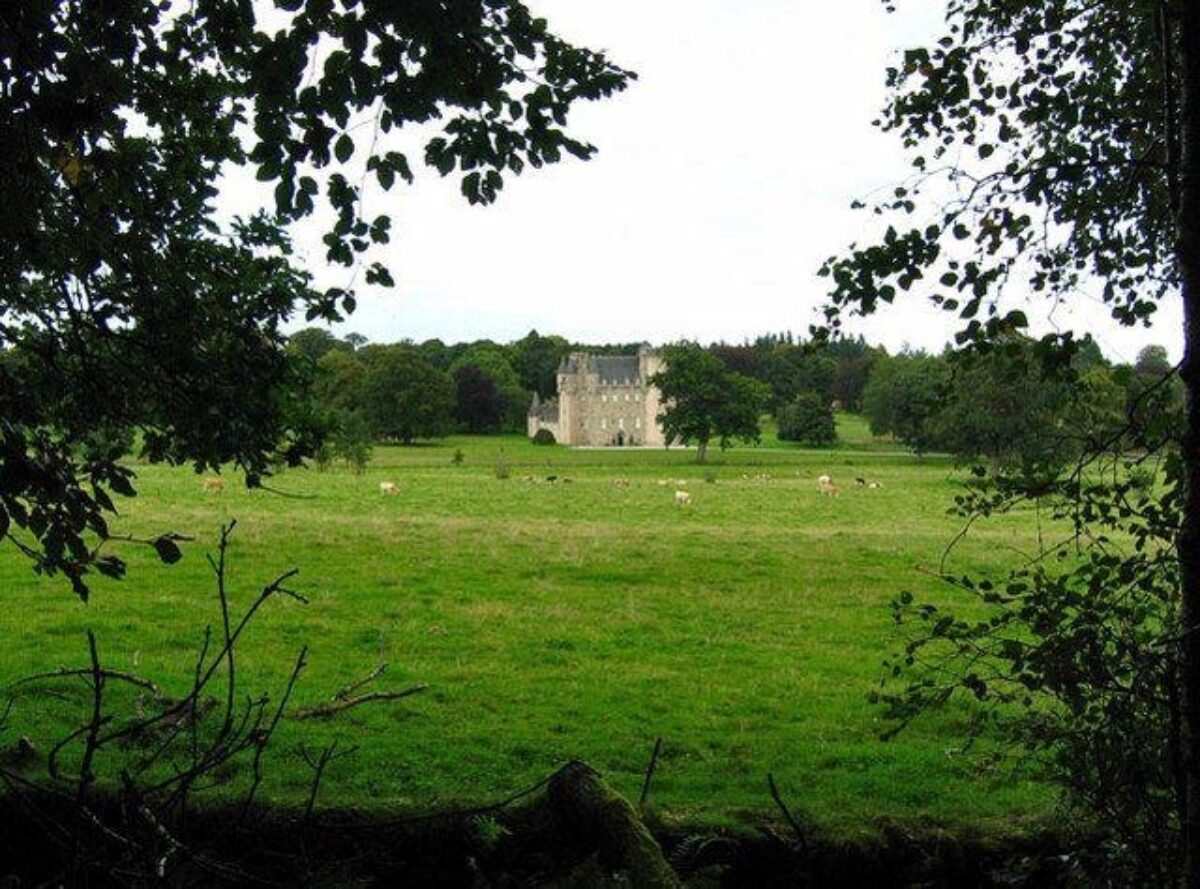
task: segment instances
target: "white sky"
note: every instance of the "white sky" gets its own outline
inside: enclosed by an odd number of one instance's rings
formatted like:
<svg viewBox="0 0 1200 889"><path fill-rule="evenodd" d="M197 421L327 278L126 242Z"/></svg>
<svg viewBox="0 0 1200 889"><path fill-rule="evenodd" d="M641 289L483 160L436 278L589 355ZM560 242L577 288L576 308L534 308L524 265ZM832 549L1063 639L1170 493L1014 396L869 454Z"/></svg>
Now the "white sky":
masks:
<svg viewBox="0 0 1200 889"><path fill-rule="evenodd" d="M640 74L630 90L574 112L571 130L600 148L588 164L572 160L509 180L497 205L471 208L458 194L458 182L422 168L415 186L375 195L367 209L394 214L394 238L387 257L399 284L393 291L358 287L359 310L338 332L358 331L376 342L438 337L448 342L486 338L507 342L535 329L585 342L698 340L735 342L768 331L808 331L826 292L816 272L825 258L870 233L871 215L849 209L850 200L898 182L908 171L897 139L869 125L884 102L884 70L904 47L929 42L940 32L942 0L900 0L900 12L888 16L879 0L532 0L531 5L561 36L608 52L614 61ZM1169 305L1155 330L1120 330L1095 303L1081 297L1074 316L1061 307L1053 317L1058 326L1092 331L1111 358L1131 361L1141 346L1156 341L1180 356L1179 311ZM952 318L911 298L849 328L894 351L906 344L938 350L956 328ZM318 283L345 285L347 273L318 273Z"/></svg>

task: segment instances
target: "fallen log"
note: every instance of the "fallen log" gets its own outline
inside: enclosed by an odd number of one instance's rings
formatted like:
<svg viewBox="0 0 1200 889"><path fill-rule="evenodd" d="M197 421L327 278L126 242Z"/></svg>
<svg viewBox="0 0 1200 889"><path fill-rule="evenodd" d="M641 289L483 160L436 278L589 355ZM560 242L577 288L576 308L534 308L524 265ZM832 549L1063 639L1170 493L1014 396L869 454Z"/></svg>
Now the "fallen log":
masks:
<svg viewBox="0 0 1200 889"><path fill-rule="evenodd" d="M547 794L552 810L568 829L583 839L595 843L605 866L626 875L632 889L682 889L682 883L664 857L658 844L642 822L631 804L605 784L597 772L585 763L573 761L560 770L549 782Z"/></svg>

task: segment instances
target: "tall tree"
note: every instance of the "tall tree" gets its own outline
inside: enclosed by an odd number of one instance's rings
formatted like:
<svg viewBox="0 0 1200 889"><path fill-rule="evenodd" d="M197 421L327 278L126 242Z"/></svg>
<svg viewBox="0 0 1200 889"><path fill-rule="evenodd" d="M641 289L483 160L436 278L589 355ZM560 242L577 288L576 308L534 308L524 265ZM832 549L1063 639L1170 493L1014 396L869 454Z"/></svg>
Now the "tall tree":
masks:
<svg viewBox="0 0 1200 889"><path fill-rule="evenodd" d="M519 375L523 388L544 398L552 397L557 394L557 370L560 363L570 350L570 345L563 337L555 335L542 336L534 329L523 338L513 343L510 348L513 355L513 364Z"/></svg>
<svg viewBox="0 0 1200 889"><path fill-rule="evenodd" d="M504 409L504 403L500 392L491 376L472 363L458 365L452 374L456 392L455 418L466 432L477 434L495 433L500 430Z"/></svg>
<svg viewBox="0 0 1200 889"><path fill-rule="evenodd" d="M390 346L367 346L362 350L365 373L363 381L364 402L361 411L374 437L394 439L409 445L414 439L439 437L450 431L455 403L454 385L449 375L435 367L413 347L402 344Z"/></svg>
<svg viewBox="0 0 1200 889"><path fill-rule="evenodd" d="M734 439L757 441L760 436L759 420L769 396L769 388L764 384L728 370L721 360L697 344L685 342L664 348L665 369L650 377L650 383L660 389L664 407L660 419L667 440L697 445L697 462L704 462L710 442L715 438L724 450Z"/></svg>
<svg viewBox="0 0 1200 889"><path fill-rule="evenodd" d="M936 445L930 430L930 422L940 406L949 385L950 371L944 359L919 353L880 357L875 363L863 395L863 410L874 435L892 435L919 453L934 449Z"/></svg>
<svg viewBox="0 0 1200 889"><path fill-rule="evenodd" d="M287 347L289 352L303 356L315 363L327 353L333 350L350 352L355 349L349 342L341 340L329 331L319 327L308 327L294 333L287 337Z"/></svg>
<svg viewBox="0 0 1200 889"><path fill-rule="evenodd" d="M507 175L595 150L564 129L572 105L621 90L630 76L600 55L562 41L518 0L448 0L435 4L363 0L197 0L191 3L97 3L90 0L24 0L0 5L0 306L0 351L19 351L21 360L0 364L0 535L26 553L41 572L64 571L82 595L88 570L120 575L124 563L94 549L107 536L112 492L132 495L131 472L110 455L82 460L74 443L95 429L138 428L149 458L214 467L232 460L256 483L279 455L295 463L313 449L314 436L292 398L300 371L285 357L281 324L293 311L330 321L354 306L354 294L343 288L316 289L294 262L284 227L327 207L326 260L349 267L364 261L366 282L387 285L392 276L371 251L390 237L388 216L369 217L363 176L383 190L412 177L413 166L391 135L417 128L426 163L445 176L458 171L462 193L474 204L494 201ZM254 177L274 190L272 206L245 219L227 221L216 212L221 178Z"/></svg>
<svg viewBox="0 0 1200 889"><path fill-rule="evenodd" d="M1095 277L1115 318L1130 325L1150 316L1161 299L1178 291L1183 301L1185 353L1180 373L1186 390L1187 418L1180 446L1182 520L1177 539L1183 633L1181 639L1186 806L1183 819L1187 885L1200 889L1200 4L1191 0L1133 0L1124 4L1079 0L949 0L945 36L933 47L909 50L887 76L893 94L881 118L882 128L898 132L911 154L916 175L878 209L893 221L881 240L828 263L823 271L833 279L831 321L849 305L867 313L931 278L939 283L927 295L963 320L960 342L975 342L1025 326L1025 315L1000 298L1005 286L1023 279L1029 292L1068 300ZM925 218L931 178L953 195L932 220ZM1046 339L1046 354L1073 350L1073 337Z"/></svg>
<svg viewBox="0 0 1200 889"><path fill-rule="evenodd" d="M499 396L501 407L500 425L506 431L525 431L526 419L530 403L530 394L522 387L520 379L510 359L510 349L491 342L479 342L467 347L451 366L450 370L452 374L463 366L472 365L491 380Z"/></svg>

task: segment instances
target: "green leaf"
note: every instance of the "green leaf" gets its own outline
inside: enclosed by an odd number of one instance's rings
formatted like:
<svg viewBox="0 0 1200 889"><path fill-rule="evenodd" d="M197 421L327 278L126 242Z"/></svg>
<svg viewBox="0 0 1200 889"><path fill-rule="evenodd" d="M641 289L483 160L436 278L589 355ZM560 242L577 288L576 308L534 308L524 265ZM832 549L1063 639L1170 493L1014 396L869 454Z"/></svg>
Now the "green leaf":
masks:
<svg viewBox="0 0 1200 889"><path fill-rule="evenodd" d="M182 557L182 552L173 539L168 534L155 539L152 544L158 556L163 563L168 564L176 564Z"/></svg>
<svg viewBox="0 0 1200 889"><path fill-rule="evenodd" d="M342 133L335 143L334 148L335 156L339 162L346 163L352 157L354 150L354 143L351 137L347 133Z"/></svg>

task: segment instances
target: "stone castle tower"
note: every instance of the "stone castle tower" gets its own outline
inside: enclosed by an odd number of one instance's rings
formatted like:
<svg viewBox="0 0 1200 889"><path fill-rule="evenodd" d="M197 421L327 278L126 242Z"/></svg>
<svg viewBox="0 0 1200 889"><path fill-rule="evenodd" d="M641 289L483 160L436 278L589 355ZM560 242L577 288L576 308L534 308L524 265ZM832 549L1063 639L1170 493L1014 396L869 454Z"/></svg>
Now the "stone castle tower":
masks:
<svg viewBox="0 0 1200 889"><path fill-rule="evenodd" d="M576 446L664 446L665 438L657 417L661 407L659 390L648 382L649 377L663 369L665 363L657 352L644 345L636 355L599 356L584 352L573 353L562 360L557 373L557 398L542 403L535 398L528 417L528 432L531 437L540 429L548 429L559 443Z"/></svg>

